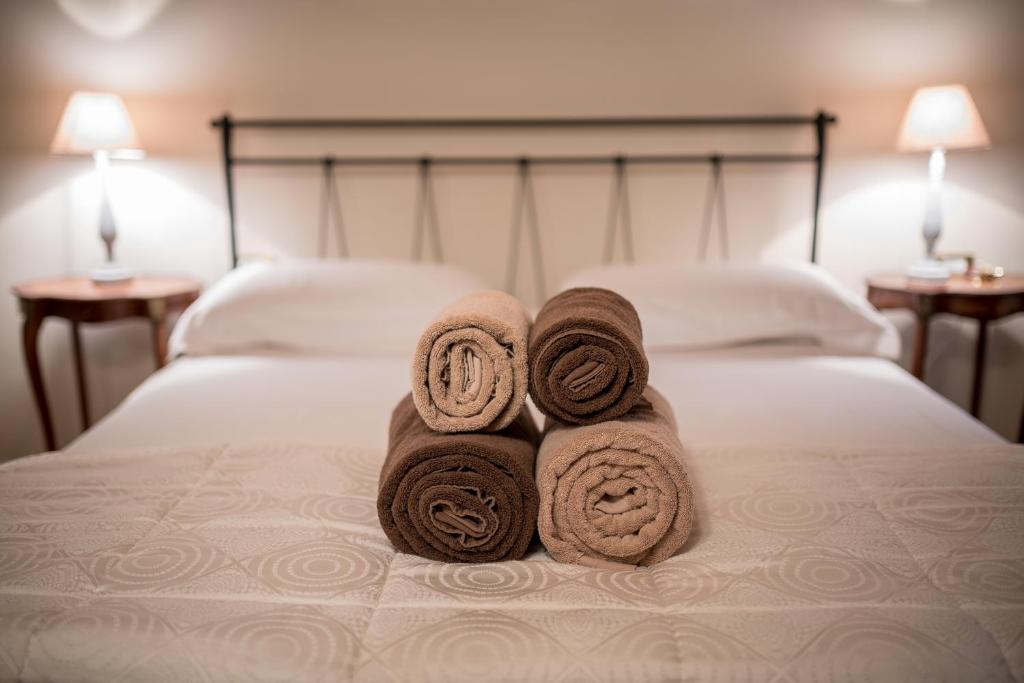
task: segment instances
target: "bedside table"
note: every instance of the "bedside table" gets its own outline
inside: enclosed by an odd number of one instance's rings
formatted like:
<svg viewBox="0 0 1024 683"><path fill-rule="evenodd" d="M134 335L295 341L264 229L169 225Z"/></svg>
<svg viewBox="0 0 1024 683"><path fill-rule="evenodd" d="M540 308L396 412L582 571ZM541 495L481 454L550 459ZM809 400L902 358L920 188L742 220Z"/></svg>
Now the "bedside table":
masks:
<svg viewBox="0 0 1024 683"><path fill-rule="evenodd" d="M73 350L83 429L90 427L86 379L84 371L79 327L80 323L98 323L133 318L144 318L150 321L156 368L162 368L167 351L167 319L170 314L182 311L198 297L201 284L189 279L165 277L137 277L125 282L98 284L85 277L69 277L28 282L13 286L13 293L18 297L23 315L23 348L27 367L48 450L56 450L56 443L38 356L37 342L39 330L44 319L53 316L71 321Z"/></svg>
<svg viewBox="0 0 1024 683"><path fill-rule="evenodd" d="M935 282L908 278L904 275L884 274L867 277L868 299L877 309L905 308L912 311L917 319L912 365L912 373L923 380L924 363L928 340L928 328L931 317L937 313L948 313L978 320L978 333L974 362L974 376L971 399L971 414L978 417L983 384L988 322L1024 311L1024 275L1009 275L988 282L976 281L967 276L954 276L947 281ZM1024 416L1022 416L1022 431L1024 431Z"/></svg>

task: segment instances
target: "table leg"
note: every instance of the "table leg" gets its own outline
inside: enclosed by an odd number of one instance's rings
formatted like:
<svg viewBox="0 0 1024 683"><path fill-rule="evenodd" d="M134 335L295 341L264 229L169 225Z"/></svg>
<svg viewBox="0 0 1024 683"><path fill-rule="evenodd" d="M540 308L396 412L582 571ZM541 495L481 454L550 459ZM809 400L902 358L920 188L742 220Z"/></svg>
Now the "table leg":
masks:
<svg viewBox="0 0 1024 683"><path fill-rule="evenodd" d="M74 360L82 426L83 431L89 428L91 424L88 402L88 393L82 353L79 323L76 321L72 321L72 336Z"/></svg>
<svg viewBox="0 0 1024 683"><path fill-rule="evenodd" d="M164 367L167 353L167 344L166 321L165 316L159 316L150 318L152 336L153 350L157 369Z"/></svg>
<svg viewBox="0 0 1024 683"><path fill-rule="evenodd" d="M23 302L24 317L22 334L23 350L34 398L42 426L47 450L56 450L56 443L51 415L49 409L38 356L38 334L43 318L39 310L33 302Z"/></svg>
<svg viewBox="0 0 1024 683"><path fill-rule="evenodd" d="M924 377L924 368L927 350L930 316L926 315L918 315L915 333L914 347L912 361L912 374L917 378L923 381Z"/></svg>
<svg viewBox="0 0 1024 683"><path fill-rule="evenodd" d="M1018 433L1018 437L1017 442L1024 445L1024 409L1022 409L1021 419Z"/></svg>
<svg viewBox="0 0 1024 683"><path fill-rule="evenodd" d="M987 333L988 321L981 318L978 322L978 334L976 343L974 363L974 373L970 411L973 416L979 417L983 386L987 341Z"/></svg>

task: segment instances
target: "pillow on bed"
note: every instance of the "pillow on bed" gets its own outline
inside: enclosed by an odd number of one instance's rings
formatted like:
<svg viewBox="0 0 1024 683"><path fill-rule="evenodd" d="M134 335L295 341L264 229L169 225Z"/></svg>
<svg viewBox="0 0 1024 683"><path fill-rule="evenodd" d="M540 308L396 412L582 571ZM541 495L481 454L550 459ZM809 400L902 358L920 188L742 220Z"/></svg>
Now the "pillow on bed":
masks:
<svg viewBox="0 0 1024 683"><path fill-rule="evenodd" d="M375 355L411 354L421 332L442 307L467 294L488 287L471 274L451 267L405 262L371 261L319 261L299 260L276 263L259 263L242 266L224 276L208 290L183 314L170 340L170 355L211 355L269 351L300 353Z"/></svg>
<svg viewBox="0 0 1024 683"><path fill-rule="evenodd" d="M894 358L899 354L899 335L893 325L864 299L847 290L833 277L818 267L807 264L777 265L759 264L690 265L662 265L612 266L583 271L569 278L563 285L563 289L580 286L600 286L619 292L636 306L643 325L644 345L650 349L683 349L708 348L766 341L814 342L827 349L846 354L873 355Z"/></svg>

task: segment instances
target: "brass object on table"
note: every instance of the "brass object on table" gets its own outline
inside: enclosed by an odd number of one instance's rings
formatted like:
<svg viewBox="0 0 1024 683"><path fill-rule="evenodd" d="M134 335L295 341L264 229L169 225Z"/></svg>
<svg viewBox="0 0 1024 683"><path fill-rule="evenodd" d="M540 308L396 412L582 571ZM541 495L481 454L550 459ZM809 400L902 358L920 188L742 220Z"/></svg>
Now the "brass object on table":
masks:
<svg viewBox="0 0 1024 683"><path fill-rule="evenodd" d="M973 284L979 284L985 282L990 282L1002 278L1005 274L1005 269L1000 266L995 266L988 264L982 264L969 271L970 276Z"/></svg>

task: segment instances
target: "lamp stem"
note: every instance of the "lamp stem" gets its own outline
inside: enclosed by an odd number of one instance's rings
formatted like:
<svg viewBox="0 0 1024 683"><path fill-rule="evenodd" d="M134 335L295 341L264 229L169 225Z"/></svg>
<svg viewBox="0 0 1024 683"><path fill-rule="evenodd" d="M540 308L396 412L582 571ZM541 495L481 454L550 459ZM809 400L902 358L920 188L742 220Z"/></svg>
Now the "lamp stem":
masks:
<svg viewBox="0 0 1024 683"><path fill-rule="evenodd" d="M110 160L107 150L98 150L93 154L101 193L100 222L100 236L105 245L106 251L106 259L109 264L114 262L113 246L117 235L116 227L109 199L108 180Z"/></svg>
<svg viewBox="0 0 1024 683"><path fill-rule="evenodd" d="M928 260L935 260L935 245L942 231L941 189L946 165L944 148L937 147L932 150L929 161L929 182L927 200L923 228L923 235L926 246L926 255Z"/></svg>

